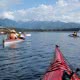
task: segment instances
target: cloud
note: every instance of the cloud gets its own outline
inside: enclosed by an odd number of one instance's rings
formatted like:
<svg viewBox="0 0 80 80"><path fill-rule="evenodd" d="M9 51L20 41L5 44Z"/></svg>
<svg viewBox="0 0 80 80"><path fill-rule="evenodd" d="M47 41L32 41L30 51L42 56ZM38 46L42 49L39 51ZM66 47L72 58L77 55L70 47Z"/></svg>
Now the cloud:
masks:
<svg viewBox="0 0 80 80"><path fill-rule="evenodd" d="M8 9L13 5L20 4L21 2L21 0L0 0L0 9L4 9L4 10Z"/></svg>
<svg viewBox="0 0 80 80"><path fill-rule="evenodd" d="M80 1L78 0L57 0L56 4L54 5L46 5L42 4L37 7L33 7L31 8L18 10L12 11L8 11L1 14L3 18L7 18L12 19L18 21L56 21L71 22L80 22ZM17 1L16 3L18 3L18 1L17 0L16 0L13 2Z"/></svg>
<svg viewBox="0 0 80 80"><path fill-rule="evenodd" d="M66 6L67 4L65 0L59 0L56 2L57 6Z"/></svg>
<svg viewBox="0 0 80 80"><path fill-rule="evenodd" d="M34 20L32 21L49 21L53 20L54 14L54 8L52 6L48 5L43 5L43 4L39 6L35 8L36 7L32 8L26 9L15 11L14 14L16 20L30 21ZM17 16L17 20L16 18ZM52 15L53 15L53 16L52 17Z"/></svg>
<svg viewBox="0 0 80 80"><path fill-rule="evenodd" d="M14 20L14 17L13 12L12 12L8 11L10 12L5 12L1 14L0 15L1 18L6 18Z"/></svg>

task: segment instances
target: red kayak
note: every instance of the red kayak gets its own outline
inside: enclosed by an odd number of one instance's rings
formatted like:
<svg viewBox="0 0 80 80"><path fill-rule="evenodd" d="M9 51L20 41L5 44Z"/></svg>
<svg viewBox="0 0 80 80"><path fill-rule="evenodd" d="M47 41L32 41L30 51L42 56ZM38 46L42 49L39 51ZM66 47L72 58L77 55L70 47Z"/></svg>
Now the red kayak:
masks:
<svg viewBox="0 0 80 80"><path fill-rule="evenodd" d="M68 65L68 64L62 54L62 53L58 47L59 46L56 46L55 51L55 55L54 62L52 63L43 77L43 79L41 80L80 80L80 79L74 71L74 74L69 78L71 79L63 79L64 75L63 75L65 71L68 75L71 75L72 71L73 72L69 66Z"/></svg>

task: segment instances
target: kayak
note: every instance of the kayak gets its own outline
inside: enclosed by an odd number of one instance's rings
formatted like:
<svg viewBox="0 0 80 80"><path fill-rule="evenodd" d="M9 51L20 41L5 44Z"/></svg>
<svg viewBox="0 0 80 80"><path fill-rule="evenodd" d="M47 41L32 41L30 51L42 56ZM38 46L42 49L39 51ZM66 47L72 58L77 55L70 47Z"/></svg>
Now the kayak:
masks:
<svg viewBox="0 0 80 80"><path fill-rule="evenodd" d="M21 39L17 39L13 40L3 40L3 47L7 47L17 43L23 42L25 40Z"/></svg>
<svg viewBox="0 0 80 80"><path fill-rule="evenodd" d="M75 37L73 38L78 37L80 36L77 36L79 35L75 36L72 34L68 35L71 37Z"/></svg>
<svg viewBox="0 0 80 80"><path fill-rule="evenodd" d="M55 55L54 60L51 64L46 72L43 77L42 80L80 80L80 79L76 73L73 74L70 79L63 79L64 75L63 77L63 74L65 70L67 74L70 75L73 71L72 70L68 65L68 64L63 56L61 51L60 50L58 46L56 46L55 51Z"/></svg>

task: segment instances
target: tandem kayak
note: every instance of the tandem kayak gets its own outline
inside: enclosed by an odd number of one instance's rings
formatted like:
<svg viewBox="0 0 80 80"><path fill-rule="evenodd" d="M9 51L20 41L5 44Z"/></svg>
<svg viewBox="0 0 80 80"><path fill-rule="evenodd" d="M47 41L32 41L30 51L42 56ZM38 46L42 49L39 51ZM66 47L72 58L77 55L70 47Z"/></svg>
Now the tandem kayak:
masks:
<svg viewBox="0 0 80 80"><path fill-rule="evenodd" d="M6 47L10 46L14 44L19 43L25 41L22 39L17 39L15 40L3 40L3 48Z"/></svg>
<svg viewBox="0 0 80 80"><path fill-rule="evenodd" d="M55 56L54 60L50 66L47 71L44 75L42 80L80 80L80 79L76 73L74 71L74 74L69 78L71 79L63 79L64 75L64 71L65 72L69 75L73 72L72 70L68 65L68 64L62 54L62 53L58 47L59 46L56 46L55 51ZM65 75L66 75L66 74L65 73Z"/></svg>

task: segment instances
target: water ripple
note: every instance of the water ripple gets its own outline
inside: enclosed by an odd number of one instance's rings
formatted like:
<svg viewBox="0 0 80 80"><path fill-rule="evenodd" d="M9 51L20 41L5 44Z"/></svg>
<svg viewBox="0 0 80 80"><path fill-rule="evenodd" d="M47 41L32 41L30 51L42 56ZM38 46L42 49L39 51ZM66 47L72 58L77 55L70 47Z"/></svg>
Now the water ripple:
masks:
<svg viewBox="0 0 80 80"><path fill-rule="evenodd" d="M27 37L25 42L24 42L20 44L15 48L9 48L11 47L5 48L3 50L1 43L0 46L0 80L39 80L43 75L53 59L54 51L56 43L57 44L61 46L60 48L63 53L63 54L66 58L68 61L70 66L74 69L77 69L75 68L80 67L80 61L79 63L80 59L80 38L77 39L71 38L68 36L68 33L64 33L58 32L60 33L54 32L31 32L32 36L31 37ZM1 35L0 37L1 39Z"/></svg>

